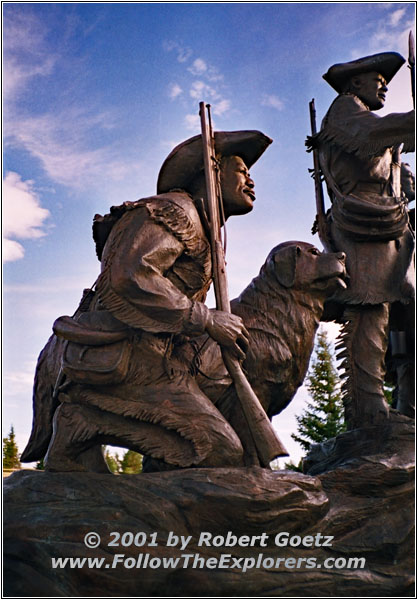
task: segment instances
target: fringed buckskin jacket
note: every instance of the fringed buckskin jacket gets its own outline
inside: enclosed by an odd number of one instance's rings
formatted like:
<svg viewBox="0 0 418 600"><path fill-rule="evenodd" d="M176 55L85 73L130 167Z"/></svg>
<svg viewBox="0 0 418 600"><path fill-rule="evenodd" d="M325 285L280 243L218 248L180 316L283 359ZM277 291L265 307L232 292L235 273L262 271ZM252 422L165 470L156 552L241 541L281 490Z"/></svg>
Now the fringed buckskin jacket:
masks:
<svg viewBox="0 0 418 600"><path fill-rule="evenodd" d="M197 210L191 197L186 192L176 191L139 200L111 209L111 214L104 217L95 216L93 231L98 256L102 263L102 269L96 287L101 304L118 319L130 327L153 333L182 334L190 335L204 333L209 309L203 304L211 281L211 264L210 247ZM106 230L106 221L110 230Z"/></svg>
<svg viewBox="0 0 418 600"><path fill-rule="evenodd" d="M120 430L146 454L182 467L201 463L213 448L213 442L207 432L226 431L225 436L232 430L212 403L201 391L190 373L189 355L179 358L177 351L179 346L189 346L187 339L205 332L209 310L203 303L212 278L212 270L210 246L198 211L191 197L184 191L170 192L114 207L106 216L95 215L93 233L98 257L101 261L101 272L96 284L96 293L88 311L110 313L117 323L128 326L132 350L129 360L129 369L124 380L114 385L78 385L73 387L72 399L126 418L140 421L153 428L134 427L134 432L126 433L124 424ZM117 429L119 421L115 420L113 426Z"/></svg>
<svg viewBox="0 0 418 600"><path fill-rule="evenodd" d="M359 304L375 304L400 300L407 303L414 295L414 282L413 259L414 238L409 224L405 197L396 197L391 183L395 149L403 144L403 151L412 151L414 146L414 110L407 113L394 113L381 117L375 114L355 95L348 93L339 95L332 104L322 123L321 130L314 141L319 149L320 162L332 203L329 219L332 242L336 250L347 253L347 268L350 279L348 288L338 293L337 300L344 303Z"/></svg>

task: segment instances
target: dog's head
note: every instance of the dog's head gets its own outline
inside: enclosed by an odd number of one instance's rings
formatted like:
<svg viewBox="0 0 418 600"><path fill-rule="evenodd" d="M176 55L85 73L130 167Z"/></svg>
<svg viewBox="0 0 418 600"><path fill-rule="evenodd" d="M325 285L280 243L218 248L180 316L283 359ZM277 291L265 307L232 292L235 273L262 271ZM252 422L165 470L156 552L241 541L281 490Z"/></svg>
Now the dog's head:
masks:
<svg viewBox="0 0 418 600"><path fill-rule="evenodd" d="M346 288L345 277L346 279L345 257L344 253L325 253L320 251L313 245L305 242L289 241L281 244L272 249L263 268L273 271L279 283L284 287L299 290L322 292L327 296L335 292L339 287Z"/></svg>

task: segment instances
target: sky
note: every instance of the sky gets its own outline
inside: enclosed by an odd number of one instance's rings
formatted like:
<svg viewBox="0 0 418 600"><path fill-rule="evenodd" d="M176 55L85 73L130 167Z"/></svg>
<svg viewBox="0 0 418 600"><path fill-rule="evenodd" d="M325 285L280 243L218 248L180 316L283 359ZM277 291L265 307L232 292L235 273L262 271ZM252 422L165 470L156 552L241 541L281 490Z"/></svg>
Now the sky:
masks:
<svg viewBox="0 0 418 600"><path fill-rule="evenodd" d="M228 275L231 298L237 296L258 272L271 248L286 240L300 240L322 245L310 232L315 213L314 184L308 172L313 157L305 152L304 140L310 132L308 102L315 97L318 125L336 94L321 77L331 65L379 52L399 51L406 59L408 31L414 28L414 2L192 3L3 3L3 437L14 425L19 451L23 451L30 433L32 418L32 385L37 356L51 334L52 323L59 315L72 315L85 288L91 286L100 272L91 233L93 215L107 213L110 206L155 194L159 169L172 147L199 132L198 101L211 103L215 130L258 129L275 140L251 171L258 199L251 214L228 220ZM304 385L289 406L273 423L295 463L303 453L289 435L296 430L295 415L300 414L308 397ZM390 83L386 106L379 114L408 111L412 108L409 70L405 64ZM331 340L335 338L337 326L328 325ZM403 160L413 162L413 154Z"/></svg>

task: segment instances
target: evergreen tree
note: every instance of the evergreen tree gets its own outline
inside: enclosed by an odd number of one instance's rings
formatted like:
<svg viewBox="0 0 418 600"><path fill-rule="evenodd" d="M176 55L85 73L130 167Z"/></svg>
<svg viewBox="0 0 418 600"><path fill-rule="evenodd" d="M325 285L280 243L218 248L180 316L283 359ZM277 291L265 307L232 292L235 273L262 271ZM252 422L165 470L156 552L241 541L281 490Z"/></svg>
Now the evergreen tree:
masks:
<svg viewBox="0 0 418 600"><path fill-rule="evenodd" d="M45 470L44 459L43 457L41 460L36 463L35 469L38 470Z"/></svg>
<svg viewBox="0 0 418 600"><path fill-rule="evenodd" d="M286 470L288 470L298 472L302 472L303 474L303 462L301 458L299 462L297 465L291 461L287 463L284 464Z"/></svg>
<svg viewBox="0 0 418 600"><path fill-rule="evenodd" d="M19 459L19 453L17 445L15 439L15 435L13 426L12 424L8 437L3 438L3 469L19 469L21 466Z"/></svg>
<svg viewBox="0 0 418 600"><path fill-rule="evenodd" d="M112 473L120 473L121 471L121 462L119 458L118 454L111 455L108 449L106 449L105 458L107 464L109 468Z"/></svg>
<svg viewBox="0 0 418 600"><path fill-rule="evenodd" d="M307 451L313 443L320 443L336 436L346 430L344 422L344 411L340 388L340 381L332 359L331 345L327 339L327 335L324 330L320 330L317 336L315 354L308 376L308 390L312 400L308 403L307 407L297 419L298 425L297 429L298 435L292 433L292 438L296 441Z"/></svg>
<svg viewBox="0 0 418 600"><path fill-rule="evenodd" d="M121 464L121 472L127 474L136 474L142 472L142 455L131 450L128 450L124 455Z"/></svg>

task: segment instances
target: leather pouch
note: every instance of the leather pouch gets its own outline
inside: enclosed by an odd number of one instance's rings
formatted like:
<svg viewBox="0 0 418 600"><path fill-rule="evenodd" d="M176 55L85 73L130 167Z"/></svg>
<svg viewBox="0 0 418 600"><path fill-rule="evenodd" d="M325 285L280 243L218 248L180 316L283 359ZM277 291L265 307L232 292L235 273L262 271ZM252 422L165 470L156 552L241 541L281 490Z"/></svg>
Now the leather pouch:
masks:
<svg viewBox="0 0 418 600"><path fill-rule="evenodd" d="M101 346L96 345L92 346L69 341L66 342L63 353L62 364L63 373L73 382L82 384L93 385L106 385L115 384L123 382L127 375L130 361L132 347L129 339L124 340Z"/></svg>
<svg viewBox="0 0 418 600"><path fill-rule="evenodd" d="M62 364L62 371L72 382L89 385L110 385L123 382L127 375L132 351L132 346L128 328L117 320L107 311L92 311L83 313L77 318L64 316L55 321L53 328L55 334L66 340L63 351Z"/></svg>

